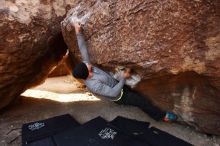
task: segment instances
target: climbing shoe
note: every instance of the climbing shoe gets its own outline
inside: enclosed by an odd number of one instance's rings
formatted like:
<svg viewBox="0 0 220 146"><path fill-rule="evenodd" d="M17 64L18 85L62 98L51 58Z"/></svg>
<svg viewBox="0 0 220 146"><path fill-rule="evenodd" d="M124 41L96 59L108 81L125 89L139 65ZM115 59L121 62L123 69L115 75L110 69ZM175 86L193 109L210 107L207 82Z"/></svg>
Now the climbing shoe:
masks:
<svg viewBox="0 0 220 146"><path fill-rule="evenodd" d="M166 112L166 114L163 120L165 122L172 122L177 120L177 115L175 115L175 114L170 112Z"/></svg>

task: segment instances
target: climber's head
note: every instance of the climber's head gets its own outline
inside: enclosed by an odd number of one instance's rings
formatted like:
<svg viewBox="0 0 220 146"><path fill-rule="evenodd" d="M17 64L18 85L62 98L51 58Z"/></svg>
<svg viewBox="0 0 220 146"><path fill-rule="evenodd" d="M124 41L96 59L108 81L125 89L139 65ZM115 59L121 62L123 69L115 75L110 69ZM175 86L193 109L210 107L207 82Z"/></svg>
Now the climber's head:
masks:
<svg viewBox="0 0 220 146"><path fill-rule="evenodd" d="M80 79L86 80L86 79L91 77L92 75L92 65L88 63L82 63L84 62L80 63L74 68L72 73L75 78Z"/></svg>

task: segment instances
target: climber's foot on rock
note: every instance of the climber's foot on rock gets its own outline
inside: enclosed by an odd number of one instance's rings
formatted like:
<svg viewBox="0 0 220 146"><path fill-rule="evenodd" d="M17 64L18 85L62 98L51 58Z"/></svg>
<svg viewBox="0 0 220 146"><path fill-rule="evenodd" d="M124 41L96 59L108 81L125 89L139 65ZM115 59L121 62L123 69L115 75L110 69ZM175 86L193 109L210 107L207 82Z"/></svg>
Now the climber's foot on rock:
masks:
<svg viewBox="0 0 220 146"><path fill-rule="evenodd" d="M177 121L178 118L176 114L170 112L166 112L166 114L163 120L165 122L173 122Z"/></svg>

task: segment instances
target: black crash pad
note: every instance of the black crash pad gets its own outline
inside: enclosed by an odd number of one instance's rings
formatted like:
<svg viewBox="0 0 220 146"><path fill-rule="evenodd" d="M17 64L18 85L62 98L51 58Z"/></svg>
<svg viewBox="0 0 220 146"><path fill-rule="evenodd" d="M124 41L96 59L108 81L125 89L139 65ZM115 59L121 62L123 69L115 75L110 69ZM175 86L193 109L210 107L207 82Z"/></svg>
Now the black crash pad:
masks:
<svg viewBox="0 0 220 146"><path fill-rule="evenodd" d="M118 129L111 125L106 121L100 117L98 117L86 123L81 126L67 130L54 136L54 141L56 142L57 146L149 146L141 141L136 141L133 137L129 137L126 135L122 134L122 132Z"/></svg>
<svg viewBox="0 0 220 146"><path fill-rule="evenodd" d="M41 145L48 146L52 146L53 142L54 143L52 138L51 136L55 134L65 130L69 128L78 126L81 125L68 114L66 114L64 115L58 116L44 120L37 121L35 122L31 122L23 125L22 128L22 145L25 146L43 146Z"/></svg>
<svg viewBox="0 0 220 146"><path fill-rule="evenodd" d="M51 137L46 137L48 138L38 139L38 140L27 143L25 146L56 146L56 145Z"/></svg>
<svg viewBox="0 0 220 146"><path fill-rule="evenodd" d="M191 144L180 139L168 133L158 129L154 127L148 128L149 127L149 123L135 120L128 119L123 117L117 117L112 121L110 122L111 124L120 129L127 135L132 135L136 137L138 139L144 141L148 144L154 146L192 146Z"/></svg>
<svg viewBox="0 0 220 146"><path fill-rule="evenodd" d="M149 128L149 123L125 118L123 117L116 117L113 121L109 122L100 117L93 119L82 125L81 125L76 121L68 114L59 116L39 121L29 123L22 125L22 145L25 146L178 146L190 146L192 145L172 135L165 132L154 127Z"/></svg>
<svg viewBox="0 0 220 146"><path fill-rule="evenodd" d="M119 116L117 117L109 123L120 129L126 134L133 135L137 135L142 134L144 130L148 130L149 128L150 123L146 122L140 121L135 120L126 118Z"/></svg>

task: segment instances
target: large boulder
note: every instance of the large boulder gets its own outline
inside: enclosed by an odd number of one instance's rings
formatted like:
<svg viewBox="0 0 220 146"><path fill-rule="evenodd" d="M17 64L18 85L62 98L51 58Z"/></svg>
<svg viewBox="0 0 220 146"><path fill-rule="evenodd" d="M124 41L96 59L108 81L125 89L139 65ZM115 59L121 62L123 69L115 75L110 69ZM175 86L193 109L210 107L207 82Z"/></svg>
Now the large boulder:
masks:
<svg viewBox="0 0 220 146"><path fill-rule="evenodd" d="M69 0L68 1L62 0L36 0L32 1L28 0L1 0L0 3L0 69L0 109L6 106L25 90L44 81L48 74L53 68L62 58L66 54L67 47L63 39L62 34L60 28L60 23L63 19L66 12L68 8L73 1Z"/></svg>
<svg viewBox="0 0 220 146"><path fill-rule="evenodd" d="M92 63L99 66L104 69L108 69L113 70L116 66L121 65L133 68L138 74L142 76L142 81L136 89L145 94L156 105L163 109L177 113L184 122L193 126L204 132L214 134L220 134L220 37L220 0L195 0L191 1L185 0L165 0L161 1L153 0L125 0L121 1L109 0L110 1L81 0L76 3L67 16L66 20L73 15L77 16L84 24L84 32L88 45L90 58ZM68 32L64 23L62 31L66 42L76 60L80 60L80 54L77 48L74 33L73 31Z"/></svg>

